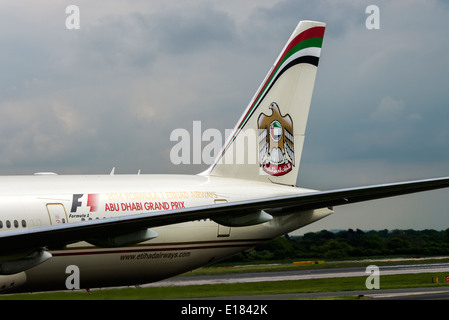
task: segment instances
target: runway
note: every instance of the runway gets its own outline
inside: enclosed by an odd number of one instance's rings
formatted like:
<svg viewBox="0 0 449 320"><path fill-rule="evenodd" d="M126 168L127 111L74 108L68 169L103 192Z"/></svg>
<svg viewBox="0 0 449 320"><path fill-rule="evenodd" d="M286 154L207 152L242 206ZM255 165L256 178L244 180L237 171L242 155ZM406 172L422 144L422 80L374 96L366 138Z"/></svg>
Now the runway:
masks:
<svg viewBox="0 0 449 320"><path fill-rule="evenodd" d="M446 288L410 288L400 289L370 290L350 291L328 292L306 293L283 294L273 295L258 295L229 297L218 297L206 298L203 300L282 300L305 299L303 300L321 298L325 299L338 297L353 296L357 297L361 300L449 300L449 288L445 287Z"/></svg>
<svg viewBox="0 0 449 320"><path fill-rule="evenodd" d="M221 275L193 276L177 277L145 285L145 287L180 286L196 285L215 284L238 283L297 280L348 277L369 276L364 267L350 267L348 268L314 269L289 271L271 272L237 273L225 274ZM448 272L449 276L449 263L434 263L430 264L399 265L387 266L379 266L380 271L380 275L406 274L421 273L431 273Z"/></svg>
<svg viewBox="0 0 449 320"><path fill-rule="evenodd" d="M257 282L278 281L350 277L367 277L371 274L366 272L366 267L350 267L346 268L316 269L273 272L235 273L221 275L193 276L177 277L146 285L143 287L183 286L196 285ZM281 295L259 296L261 295L227 298L224 299L243 299L247 300L256 299L304 299L329 296L359 296L364 298L381 299L449 299L449 287L442 288L415 288L383 290L370 290L316 293L304 293ZM380 276L385 275L447 272L449 277L449 263L430 263L428 264L410 264L383 266L379 266Z"/></svg>

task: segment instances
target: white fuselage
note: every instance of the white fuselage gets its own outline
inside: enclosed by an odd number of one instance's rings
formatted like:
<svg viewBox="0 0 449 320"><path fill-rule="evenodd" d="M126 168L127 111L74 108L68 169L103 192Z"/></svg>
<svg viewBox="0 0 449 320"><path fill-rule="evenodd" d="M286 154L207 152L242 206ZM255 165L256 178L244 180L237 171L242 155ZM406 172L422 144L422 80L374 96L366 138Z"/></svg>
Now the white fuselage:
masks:
<svg viewBox="0 0 449 320"><path fill-rule="evenodd" d="M163 210L205 205L251 199L310 192L310 190L267 183L196 175L123 175L77 176L37 175L37 176L0 177L0 232L63 223L78 222L84 220L98 219ZM69 245L65 248L49 248L53 257L36 267L11 275L0 275L0 292L36 291L66 289L67 267L73 265L79 268L81 288L88 288L142 284L160 280L222 259L299 228L332 213L329 208L279 216L266 223L243 227L226 227L208 219L153 228L160 236L138 244L124 247L104 248L81 242Z"/></svg>

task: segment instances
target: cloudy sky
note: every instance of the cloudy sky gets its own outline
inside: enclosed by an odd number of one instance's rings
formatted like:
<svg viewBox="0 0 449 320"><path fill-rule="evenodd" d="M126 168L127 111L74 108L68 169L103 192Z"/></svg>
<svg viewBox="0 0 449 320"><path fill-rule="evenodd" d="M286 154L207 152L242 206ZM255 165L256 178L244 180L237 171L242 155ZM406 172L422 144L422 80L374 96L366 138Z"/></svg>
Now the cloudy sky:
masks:
<svg viewBox="0 0 449 320"><path fill-rule="evenodd" d="M445 1L429 0L362 1L354 0L330 1L269 0L234 1L171 1L123 0L99 1L1 0L0 6L0 174L29 174L40 171L54 171L61 174L108 173L114 166L118 174L136 173L140 169L144 173L198 173L208 165L175 165L170 162L170 150L176 142L170 142L170 133L177 128L191 129L193 120L201 120L202 129L216 128L222 131L233 127L299 20L319 20L327 24L300 168L299 185L322 190L449 175L449 97L448 26L449 6ZM449 227L448 190L442 190L336 208L337 213L303 230L355 228L365 229L430 228L441 230ZM71 4L77 5L80 11L80 30L66 29L66 7ZM366 6L376 4L380 11L380 30L366 29Z"/></svg>

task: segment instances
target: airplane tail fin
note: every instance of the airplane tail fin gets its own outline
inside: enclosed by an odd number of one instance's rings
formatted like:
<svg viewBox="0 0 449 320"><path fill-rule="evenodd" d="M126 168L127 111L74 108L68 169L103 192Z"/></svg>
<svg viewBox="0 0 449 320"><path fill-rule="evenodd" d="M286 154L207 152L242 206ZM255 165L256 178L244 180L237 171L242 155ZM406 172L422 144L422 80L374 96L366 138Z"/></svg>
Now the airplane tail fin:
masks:
<svg viewBox="0 0 449 320"><path fill-rule="evenodd" d="M299 164L303 146L306 126L325 28L325 23L310 21L301 21L296 28L262 83L214 162L202 175L220 176L278 183L289 185L295 185L297 179Z"/></svg>

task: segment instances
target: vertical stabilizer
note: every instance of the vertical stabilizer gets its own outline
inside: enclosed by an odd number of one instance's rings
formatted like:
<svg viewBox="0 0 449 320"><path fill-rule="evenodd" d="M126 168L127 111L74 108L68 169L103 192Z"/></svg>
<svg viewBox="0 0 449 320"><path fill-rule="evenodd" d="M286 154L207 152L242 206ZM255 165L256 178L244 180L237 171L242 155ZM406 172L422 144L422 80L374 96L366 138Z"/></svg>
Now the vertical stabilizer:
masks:
<svg viewBox="0 0 449 320"><path fill-rule="evenodd" d="M301 21L296 28L278 57L225 144L221 152L209 169L202 174L207 175L222 176L292 185L296 183L305 134L306 126L321 49L325 27L325 23L310 21Z"/></svg>

